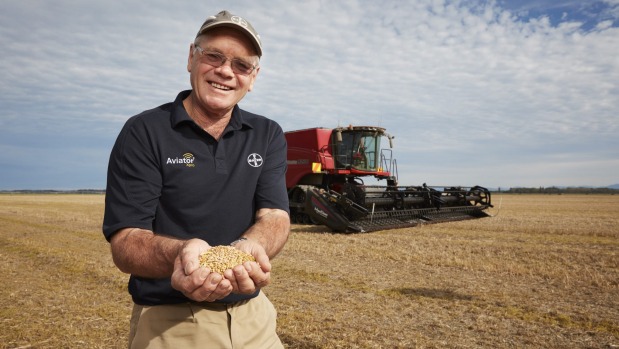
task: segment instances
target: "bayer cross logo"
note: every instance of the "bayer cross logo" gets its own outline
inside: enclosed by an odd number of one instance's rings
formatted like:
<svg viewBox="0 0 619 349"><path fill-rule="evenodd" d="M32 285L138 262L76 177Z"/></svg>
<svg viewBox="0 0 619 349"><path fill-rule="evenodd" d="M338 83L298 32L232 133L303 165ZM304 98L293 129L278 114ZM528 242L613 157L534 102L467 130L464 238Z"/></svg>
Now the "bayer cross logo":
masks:
<svg viewBox="0 0 619 349"><path fill-rule="evenodd" d="M248 156L247 160L250 166L255 167L259 167L263 164L263 160L261 156L260 155L256 153L253 153Z"/></svg>
<svg viewBox="0 0 619 349"><path fill-rule="evenodd" d="M247 21L242 18L238 16L232 16L231 19L231 21L242 26L242 27L246 28L248 23L247 22Z"/></svg>

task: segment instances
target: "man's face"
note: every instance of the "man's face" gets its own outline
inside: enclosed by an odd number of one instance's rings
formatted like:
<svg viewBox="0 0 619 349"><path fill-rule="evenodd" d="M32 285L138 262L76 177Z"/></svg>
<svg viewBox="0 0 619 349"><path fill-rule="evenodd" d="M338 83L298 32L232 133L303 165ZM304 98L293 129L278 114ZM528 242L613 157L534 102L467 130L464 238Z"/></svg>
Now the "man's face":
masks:
<svg viewBox="0 0 619 349"><path fill-rule="evenodd" d="M198 45L204 50L210 52L216 52L224 55L229 59L219 67L208 64L200 52L191 45L188 61L188 69L194 96L195 107L199 108L201 112L211 116L222 116L230 112L237 103L245 96L247 92L252 90L259 68L254 69L248 76L236 73L232 70L230 59L238 58L256 65L259 63L251 42L243 34L233 29L224 27L211 30L200 38Z"/></svg>

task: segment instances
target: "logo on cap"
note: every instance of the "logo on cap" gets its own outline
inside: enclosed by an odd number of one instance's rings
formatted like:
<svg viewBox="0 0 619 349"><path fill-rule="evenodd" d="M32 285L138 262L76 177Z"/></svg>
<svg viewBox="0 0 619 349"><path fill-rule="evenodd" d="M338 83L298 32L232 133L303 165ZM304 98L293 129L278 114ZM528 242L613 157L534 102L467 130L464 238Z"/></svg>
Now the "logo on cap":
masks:
<svg viewBox="0 0 619 349"><path fill-rule="evenodd" d="M248 22L242 18L238 16L232 16L231 19L231 21L245 28L247 28L248 24Z"/></svg>

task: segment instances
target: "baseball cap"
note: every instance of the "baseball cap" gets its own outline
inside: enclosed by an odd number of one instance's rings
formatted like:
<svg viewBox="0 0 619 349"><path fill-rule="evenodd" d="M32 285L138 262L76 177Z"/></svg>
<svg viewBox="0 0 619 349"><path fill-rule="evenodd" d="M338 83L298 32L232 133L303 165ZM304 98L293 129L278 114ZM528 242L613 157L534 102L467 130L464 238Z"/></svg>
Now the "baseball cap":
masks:
<svg viewBox="0 0 619 349"><path fill-rule="evenodd" d="M216 15L208 17L202 25L196 36L197 37L214 28L224 26L238 29L245 34L250 39L254 46L259 57L262 57L262 46L260 37L250 23L243 18L232 14L226 10L223 10Z"/></svg>

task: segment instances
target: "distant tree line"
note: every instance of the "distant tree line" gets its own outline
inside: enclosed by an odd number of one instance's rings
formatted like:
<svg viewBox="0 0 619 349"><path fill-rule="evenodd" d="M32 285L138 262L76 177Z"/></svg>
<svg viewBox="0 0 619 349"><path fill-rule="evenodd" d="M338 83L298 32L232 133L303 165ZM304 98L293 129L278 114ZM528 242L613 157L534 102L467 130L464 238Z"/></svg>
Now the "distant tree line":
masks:
<svg viewBox="0 0 619 349"><path fill-rule="evenodd" d="M105 190L101 189L79 189L75 190L4 190L0 191L0 193L11 194L105 194Z"/></svg>
<svg viewBox="0 0 619 349"><path fill-rule="evenodd" d="M613 195L615 194L619 194L619 190L611 188L601 188L579 187L520 187L510 188L507 190L501 190L501 188L498 188L498 192L504 193L523 194L558 194L556 195L565 194L609 194Z"/></svg>
<svg viewBox="0 0 619 349"><path fill-rule="evenodd" d="M513 187L505 190L500 187L496 189L490 189L494 192L517 194L600 194L611 194L609 195L619 194L619 189L609 188L571 187ZM78 189L76 190L0 190L0 193L11 194L105 194L105 189Z"/></svg>

